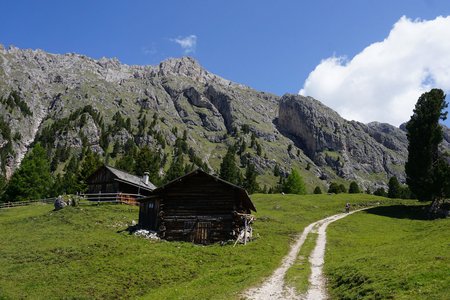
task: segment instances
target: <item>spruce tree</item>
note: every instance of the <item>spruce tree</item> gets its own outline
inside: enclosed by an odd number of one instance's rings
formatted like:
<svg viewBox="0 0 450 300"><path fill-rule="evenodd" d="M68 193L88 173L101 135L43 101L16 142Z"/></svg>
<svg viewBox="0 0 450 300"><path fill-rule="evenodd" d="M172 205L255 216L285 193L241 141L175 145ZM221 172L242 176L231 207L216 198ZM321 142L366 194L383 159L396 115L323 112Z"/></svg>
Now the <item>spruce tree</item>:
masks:
<svg viewBox="0 0 450 300"><path fill-rule="evenodd" d="M349 189L349 193L352 194L360 193L360 190L358 184L354 181L353 180L350 184Z"/></svg>
<svg viewBox="0 0 450 300"><path fill-rule="evenodd" d="M239 184L241 175L240 176L240 171L236 163L235 154L235 148L233 147L229 147L226 154L223 158L220 168L219 177L222 179L234 184Z"/></svg>
<svg viewBox="0 0 450 300"><path fill-rule="evenodd" d="M80 189L83 193L87 188L87 184L86 182L89 176L91 176L97 169L101 167L103 163L102 162L100 157L99 154L95 153L89 148L88 148L85 156L83 161L82 161L78 176L78 180Z"/></svg>
<svg viewBox="0 0 450 300"><path fill-rule="evenodd" d="M443 91L439 89L434 89L421 95L416 104L413 115L406 125L408 142L408 159L405 166L407 178L407 182L411 190L417 197L421 201L427 201L431 200L437 203L448 194L450 177L448 175L450 172L448 163L442 156L438 147L443 139L443 135L442 128L438 121L446 119L447 112L444 112L448 105L445 101L445 95Z"/></svg>
<svg viewBox="0 0 450 300"><path fill-rule="evenodd" d="M291 172L287 178L283 185L283 192L290 194L306 194L306 188L303 179L297 170L293 169L292 168Z"/></svg>
<svg viewBox="0 0 450 300"><path fill-rule="evenodd" d="M175 179L184 175L185 168L183 156L181 154L176 156L175 156L168 170L164 179L165 183L169 182Z"/></svg>
<svg viewBox="0 0 450 300"><path fill-rule="evenodd" d="M139 176L143 176L145 172L149 172L149 180L156 185L159 181L159 172L161 164L161 158L159 153L153 151L147 146L142 147L137 155L134 169L134 173Z"/></svg>
<svg viewBox="0 0 450 300"><path fill-rule="evenodd" d="M395 176L392 176L389 181L388 186L388 197L391 198L402 198L402 188L400 184Z"/></svg>
<svg viewBox="0 0 450 300"><path fill-rule="evenodd" d="M321 188L318 186L316 186L313 192L315 194L322 194Z"/></svg>
<svg viewBox="0 0 450 300"><path fill-rule="evenodd" d="M45 150L40 143L37 143L30 152L26 155L17 171L13 175L6 188L4 195L4 201L19 201L37 199L49 197L52 193L53 178L50 171L50 163Z"/></svg>
<svg viewBox="0 0 450 300"><path fill-rule="evenodd" d="M328 193L333 193L337 194L341 192L340 188L338 184L334 182L331 182L329 186Z"/></svg>
<svg viewBox="0 0 450 300"><path fill-rule="evenodd" d="M256 180L257 175L258 175L255 168L253 164L249 162L247 165L246 170L243 186L247 191L250 194L252 194L258 191L259 191L259 186Z"/></svg>

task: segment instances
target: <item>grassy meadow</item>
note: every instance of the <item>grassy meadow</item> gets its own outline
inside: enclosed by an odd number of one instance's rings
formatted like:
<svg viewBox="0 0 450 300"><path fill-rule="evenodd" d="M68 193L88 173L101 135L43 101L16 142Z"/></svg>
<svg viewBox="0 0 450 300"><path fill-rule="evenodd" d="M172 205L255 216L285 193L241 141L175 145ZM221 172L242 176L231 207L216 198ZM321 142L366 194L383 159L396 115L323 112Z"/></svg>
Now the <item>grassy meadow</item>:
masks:
<svg viewBox="0 0 450 300"><path fill-rule="evenodd" d="M325 262L325 272L328 278L328 290L333 299L450 299L450 219L426 220L425 205L418 205L414 201L415 205L396 205L384 207L377 207L350 216L329 225L327 233L327 244Z"/></svg>
<svg viewBox="0 0 450 300"><path fill-rule="evenodd" d="M138 216L138 208L124 205L82 205L78 207L71 207L55 212L52 206L44 204L0 210L0 299L36 298L41 299L117 299L127 298L150 299L238 299L241 292L247 288L259 283L279 265L295 235L301 233L304 227L310 223L342 211L346 202L352 203L355 208L377 203L392 204L397 202L383 198L362 194L352 195L340 194L336 195L253 195L252 198L258 211L254 229L256 240L246 245L218 245L202 246L181 242L152 241L130 235L125 230ZM294 284L304 284L305 269L297 264L288 275L288 280ZM448 257L441 253L442 261L431 256L437 263L448 264ZM358 214L348 218L354 222L363 220L356 219L370 214ZM330 242L330 248L339 253L339 249L331 248L337 244ZM424 229L420 233L425 235L429 232ZM417 256L427 252L425 248ZM334 223L340 225L345 219ZM392 222L400 221L396 217Z"/></svg>

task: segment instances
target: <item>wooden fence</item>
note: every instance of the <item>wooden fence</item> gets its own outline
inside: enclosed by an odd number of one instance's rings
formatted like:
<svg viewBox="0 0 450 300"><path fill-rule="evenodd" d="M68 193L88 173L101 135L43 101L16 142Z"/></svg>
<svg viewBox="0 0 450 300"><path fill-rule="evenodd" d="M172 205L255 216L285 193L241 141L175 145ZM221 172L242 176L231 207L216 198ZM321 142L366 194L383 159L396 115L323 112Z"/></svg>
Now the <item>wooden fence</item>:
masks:
<svg viewBox="0 0 450 300"><path fill-rule="evenodd" d="M138 199L142 198L145 196L139 194L135 194L115 193L98 193L96 194L81 194L80 196L87 200L87 201L101 203L119 203L131 205L139 205Z"/></svg>
<svg viewBox="0 0 450 300"><path fill-rule="evenodd" d="M145 197L139 194L137 194L111 193L100 193L96 194L80 194L79 196L86 200L91 204L96 203L96 204L105 203L114 203L132 205L139 205L138 199ZM54 197L50 198L43 199L22 201L14 202L10 202L0 203L0 209L5 208L17 207L21 206L25 206L36 203L42 203L53 204L58 197Z"/></svg>
<svg viewBox="0 0 450 300"><path fill-rule="evenodd" d="M55 203L53 202L57 199L55 198L44 198L46 199L31 200L14 202L10 202L0 203L0 209L3 208L9 208L14 207L25 206L36 203Z"/></svg>

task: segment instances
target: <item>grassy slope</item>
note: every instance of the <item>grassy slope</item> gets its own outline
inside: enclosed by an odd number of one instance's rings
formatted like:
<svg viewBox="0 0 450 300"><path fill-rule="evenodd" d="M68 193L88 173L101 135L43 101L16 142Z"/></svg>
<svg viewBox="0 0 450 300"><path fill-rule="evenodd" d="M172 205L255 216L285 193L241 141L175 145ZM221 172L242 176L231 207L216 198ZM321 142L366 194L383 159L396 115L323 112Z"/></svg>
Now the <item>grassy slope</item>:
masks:
<svg viewBox="0 0 450 300"><path fill-rule="evenodd" d="M380 207L356 214L332 224L328 229L328 237L325 264L325 271L329 279L329 291L332 297L338 299L449 299L450 291L450 219L423 220L423 206L413 206L398 205L389 207Z"/></svg>
<svg viewBox="0 0 450 300"><path fill-rule="evenodd" d="M139 217L137 207L115 205L70 207L54 213L50 205L40 205L0 210L0 291L0 298L20 298L32 295L42 298L131 298L142 297L150 299L189 298L208 298L223 299L236 298L243 289L259 282L276 268L287 251L294 234L301 232L306 225L318 219L340 212L346 201L356 203L382 201L382 198L362 194L358 195L310 195L306 196L276 195L256 195L252 197L258 210L255 232L260 238L246 246L212 245L207 247L178 242L154 242L117 232L126 228L130 221Z"/></svg>

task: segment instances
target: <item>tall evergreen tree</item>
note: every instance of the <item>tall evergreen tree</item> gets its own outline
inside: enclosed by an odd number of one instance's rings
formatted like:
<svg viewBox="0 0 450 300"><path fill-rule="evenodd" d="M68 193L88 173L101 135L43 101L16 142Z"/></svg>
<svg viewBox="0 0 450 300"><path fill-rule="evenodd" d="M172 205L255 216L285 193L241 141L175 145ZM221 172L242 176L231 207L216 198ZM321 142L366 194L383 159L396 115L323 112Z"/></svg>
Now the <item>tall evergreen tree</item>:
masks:
<svg viewBox="0 0 450 300"><path fill-rule="evenodd" d="M360 190L358 184L354 181L353 180L350 184L349 189L349 193L352 194L360 193Z"/></svg>
<svg viewBox="0 0 450 300"><path fill-rule="evenodd" d="M246 189L249 194L252 194L258 191L259 191L259 186L256 180L258 174L257 173L255 168L253 164L249 162L247 165L246 169L245 178L243 183L243 187Z"/></svg>
<svg viewBox="0 0 450 300"><path fill-rule="evenodd" d="M114 166L118 169L122 170L126 172L130 173L134 172L135 168L135 161L134 156L129 153L126 153L116 161Z"/></svg>
<svg viewBox="0 0 450 300"><path fill-rule="evenodd" d="M322 194L321 188L318 186L316 186L313 192L315 194Z"/></svg>
<svg viewBox="0 0 450 300"><path fill-rule="evenodd" d="M391 198L402 198L402 188L398 180L395 176L392 176L389 181L388 186L388 197Z"/></svg>
<svg viewBox="0 0 450 300"><path fill-rule="evenodd" d="M78 176L78 180L80 189L80 191L82 191L86 190L87 186L86 181L90 175L91 175L103 164L99 155L88 148L85 156L83 161L82 161Z"/></svg>
<svg viewBox="0 0 450 300"><path fill-rule="evenodd" d="M234 184L239 184L240 182L240 171L236 163L235 154L235 148L233 147L229 147L226 154L223 158L220 168L219 177L222 179Z"/></svg>
<svg viewBox="0 0 450 300"><path fill-rule="evenodd" d="M181 154L176 156L175 156L168 170L164 179L165 183L169 182L185 174L185 168L183 156Z"/></svg>
<svg viewBox="0 0 450 300"><path fill-rule="evenodd" d="M52 193L51 189L53 184L53 178L50 171L50 163L45 150L40 143L37 143L30 152L26 155L17 171L13 175L7 186L4 196L4 201L20 201L34 199L39 199L49 197Z"/></svg>
<svg viewBox="0 0 450 300"><path fill-rule="evenodd" d="M335 182L331 182L329 186L328 193L333 193L337 194L341 192L340 186Z"/></svg>
<svg viewBox="0 0 450 300"><path fill-rule="evenodd" d="M421 95L416 104L413 115L406 125L408 141L408 159L405 166L407 178L407 182L411 190L421 202L431 200L437 203L448 194L450 177L447 175L450 173L448 164L442 156L438 147L443 139L443 132L438 120L445 120L447 116L446 109L448 105L445 100L445 95L443 91L439 89L434 89Z"/></svg>
<svg viewBox="0 0 450 300"><path fill-rule="evenodd" d="M306 194L306 188L303 179L297 170L293 169L292 168L291 172L287 178L283 185L283 192L290 194Z"/></svg>
<svg viewBox="0 0 450 300"><path fill-rule="evenodd" d="M149 180L156 185L159 181L159 172L161 164L161 158L159 153L153 151L147 146L142 147L137 155L134 171L135 175L142 176L145 172L149 172Z"/></svg>

